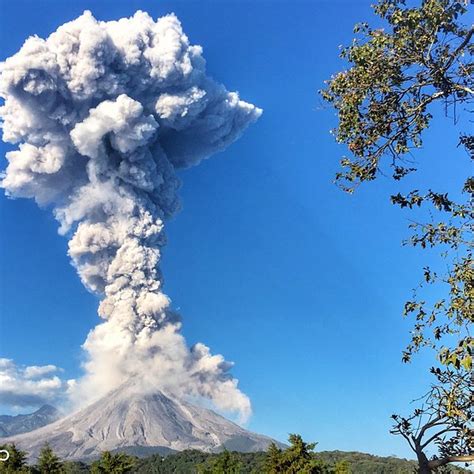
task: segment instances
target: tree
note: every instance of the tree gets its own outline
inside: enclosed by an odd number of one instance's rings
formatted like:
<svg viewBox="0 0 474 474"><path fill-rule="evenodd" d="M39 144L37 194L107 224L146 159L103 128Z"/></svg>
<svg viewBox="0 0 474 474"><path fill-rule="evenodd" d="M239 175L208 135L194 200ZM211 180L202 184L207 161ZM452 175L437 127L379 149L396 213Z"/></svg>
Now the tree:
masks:
<svg viewBox="0 0 474 474"><path fill-rule="evenodd" d="M349 47L342 49L341 57L350 64L348 68L332 77L322 95L335 109L338 115L338 126L334 133L337 141L347 145L353 156L341 159L342 170L336 174L336 181L345 191L352 193L362 183L390 173L396 182L418 169L410 158L413 150L422 146L422 133L430 126L436 102L455 111L456 115L469 116L474 95L473 26L464 26L461 21L467 10L467 2L459 0L422 0L420 5L407 7L404 0L379 0L373 10L387 25L382 29L373 29L366 23L356 25L355 31L359 36ZM411 224L412 236L406 243L422 249L437 247L446 261L447 270L440 273L428 267L423 268L423 282L406 303L404 313L415 318L410 342L403 354L403 361L408 362L415 353L426 346L435 350L437 363L431 370L434 377L433 387L410 417L394 416L395 422L393 433L404 436L416 453L419 461L419 472L427 473L454 460L474 461L472 432L467 424L472 413L464 402L472 390L471 370L474 341L469 332L474 318L473 202L474 192L474 178L468 175L456 202L445 190L415 189L405 194L399 193L391 196L392 203L403 208L427 208L432 216L427 222L416 221ZM461 130L459 144L465 148L469 157L474 159L474 136ZM441 297L431 302L419 296L426 285L436 285ZM429 461L425 452L432 444L438 447L438 455ZM427 437L427 432L433 427L439 430Z"/></svg>
<svg viewBox="0 0 474 474"><path fill-rule="evenodd" d="M322 461L316 458L314 451L316 443L306 443L299 434L290 434L289 437L290 446L286 449L282 451L273 443L269 446L264 465L265 474L274 474L278 473L291 474L317 474L330 472L328 466Z"/></svg>
<svg viewBox="0 0 474 474"><path fill-rule="evenodd" d="M135 458L124 453L119 453L113 454L108 451L103 451L99 460L92 463L91 468L91 474L121 474L131 472L135 466L136 460Z"/></svg>
<svg viewBox="0 0 474 474"><path fill-rule="evenodd" d="M266 473L277 473L281 472L282 453L282 449L278 448L276 444L272 442L268 447L264 463L264 468Z"/></svg>
<svg viewBox="0 0 474 474"><path fill-rule="evenodd" d="M417 456L420 467L419 471L428 473L440 467L452 462L466 461L465 453L472 449L472 434L470 424L473 418L474 412L472 406L470 379L470 374L438 369L432 369L438 382L420 399L421 405L409 418L398 415L391 416L396 421L391 433L403 436L407 441ZM439 456L429 460L424 452L425 448L435 440L439 446Z"/></svg>
<svg viewBox="0 0 474 474"><path fill-rule="evenodd" d="M216 457L210 459L204 464L198 466L198 470L199 474L238 474L242 472L242 464L237 454L225 450Z"/></svg>
<svg viewBox="0 0 474 474"><path fill-rule="evenodd" d="M47 443L42 449L39 456L37 466L37 471L41 474L59 474L63 472L63 465L59 458L53 451L51 447Z"/></svg>
<svg viewBox="0 0 474 474"><path fill-rule="evenodd" d="M65 461L63 464L63 470L64 474L80 474L89 473L90 471L89 466L86 464L82 462L69 461Z"/></svg>
<svg viewBox="0 0 474 474"><path fill-rule="evenodd" d="M334 473L337 474L350 474L350 463L347 461L341 461L336 463Z"/></svg>
<svg viewBox="0 0 474 474"><path fill-rule="evenodd" d="M9 452L9 456L8 460L0 462L0 473L10 474L17 473L25 473L29 472L26 462L27 454L25 451L20 450L13 444L8 444L6 445L1 445L0 450Z"/></svg>

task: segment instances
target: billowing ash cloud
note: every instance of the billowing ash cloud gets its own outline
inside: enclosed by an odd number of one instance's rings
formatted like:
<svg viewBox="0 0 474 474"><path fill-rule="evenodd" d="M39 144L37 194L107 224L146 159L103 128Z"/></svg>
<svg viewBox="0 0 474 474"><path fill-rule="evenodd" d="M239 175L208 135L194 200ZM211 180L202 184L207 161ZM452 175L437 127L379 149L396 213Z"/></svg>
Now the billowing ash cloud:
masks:
<svg viewBox="0 0 474 474"><path fill-rule="evenodd" d="M57 401L67 390L69 386L67 382L63 382L57 375L62 370L53 365L39 366L18 366L12 360L4 358L0 358L0 405L9 405L15 407L33 406L42 404L46 402Z"/></svg>
<svg viewBox="0 0 474 474"><path fill-rule="evenodd" d="M170 309L170 301L164 293L158 266L164 241L164 221L179 209L177 169L192 166L224 148L240 136L244 129L259 117L261 110L241 100L207 75L201 47L190 45L177 18L171 14L155 21L147 14L139 11L132 18L100 23L87 10L81 17L62 26L46 39L31 36L17 53L1 65L0 92L5 101L0 113L3 120L3 140L19 144L18 150L7 153L8 165L1 184L9 196L35 199L39 205L50 205L60 225L60 233L69 236L69 254L84 285L90 290L103 296L98 312L104 321L91 331L84 345L87 355L86 372L73 391L80 400L87 400L87 395L99 396L131 376L146 378L150 386L193 397L205 397L224 410L236 410L245 417L250 411L249 399L237 389L237 381L229 375L230 364L200 343L189 349L180 333L180 320Z"/></svg>

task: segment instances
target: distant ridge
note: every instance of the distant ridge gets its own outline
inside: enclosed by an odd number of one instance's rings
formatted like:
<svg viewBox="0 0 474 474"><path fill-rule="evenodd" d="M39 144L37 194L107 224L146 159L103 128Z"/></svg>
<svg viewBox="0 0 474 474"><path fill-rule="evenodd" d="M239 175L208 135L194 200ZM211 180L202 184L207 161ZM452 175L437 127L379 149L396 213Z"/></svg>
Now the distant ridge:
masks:
<svg viewBox="0 0 474 474"><path fill-rule="evenodd" d="M55 407L46 404L31 414L21 414L12 416L10 415L0 415L0 437L11 436L32 431L49 424L59 419L60 413Z"/></svg>

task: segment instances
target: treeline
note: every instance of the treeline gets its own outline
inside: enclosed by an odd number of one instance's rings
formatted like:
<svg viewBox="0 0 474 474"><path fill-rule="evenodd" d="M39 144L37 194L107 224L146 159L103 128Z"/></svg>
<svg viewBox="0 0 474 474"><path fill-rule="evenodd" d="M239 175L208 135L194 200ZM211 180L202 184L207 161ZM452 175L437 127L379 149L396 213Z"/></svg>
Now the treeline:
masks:
<svg viewBox="0 0 474 474"><path fill-rule="evenodd" d="M27 465L27 453L19 449L14 445L5 445L0 448L8 451L10 455L9 459L0 463L0 473L11 474L79 474L83 473L98 474L169 474L173 473L192 474L412 474L417 468L417 462L391 457L381 457L355 452L314 452L316 443L306 443L301 436L292 434L289 438L289 446L284 450L272 443L266 452L246 453L224 451L215 455L195 450L189 450L166 456L156 454L143 459L123 453L103 452L99 459L89 464L83 462L63 461L55 454L49 445L44 446L35 465ZM470 472L453 466L442 472L453 474Z"/></svg>

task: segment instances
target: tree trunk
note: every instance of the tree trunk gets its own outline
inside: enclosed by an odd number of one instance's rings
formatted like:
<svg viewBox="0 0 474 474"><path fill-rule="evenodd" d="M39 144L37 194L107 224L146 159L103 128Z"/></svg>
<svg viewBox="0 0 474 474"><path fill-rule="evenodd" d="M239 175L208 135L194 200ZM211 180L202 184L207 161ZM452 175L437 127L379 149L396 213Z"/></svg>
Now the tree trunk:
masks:
<svg viewBox="0 0 474 474"><path fill-rule="evenodd" d="M432 469L429 465L429 461L425 454L421 451L416 453L417 454L418 464L418 474L430 474L432 473Z"/></svg>

